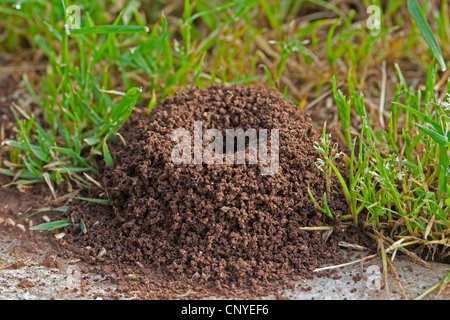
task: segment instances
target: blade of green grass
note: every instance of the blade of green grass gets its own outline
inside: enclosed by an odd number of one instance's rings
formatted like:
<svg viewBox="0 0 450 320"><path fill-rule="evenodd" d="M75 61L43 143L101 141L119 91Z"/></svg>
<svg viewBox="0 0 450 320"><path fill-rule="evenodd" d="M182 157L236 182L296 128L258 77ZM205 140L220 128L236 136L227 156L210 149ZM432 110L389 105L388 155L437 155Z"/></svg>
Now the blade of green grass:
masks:
<svg viewBox="0 0 450 320"><path fill-rule="evenodd" d="M98 199L90 198L78 197L73 198L75 199L90 202L91 202L104 205L109 205L109 201L106 199Z"/></svg>
<svg viewBox="0 0 450 320"><path fill-rule="evenodd" d="M86 27L77 29L70 30L70 35L81 35L104 34L108 34L113 33L111 34L124 33L144 33L149 32L149 28L144 26L137 26L115 25L103 25L101 26Z"/></svg>
<svg viewBox="0 0 450 320"><path fill-rule="evenodd" d="M29 218L33 217L39 214L44 213L56 211L57 212L66 212L71 208L67 206L60 206L62 207L52 208L48 208L40 210L29 215L17 221L20 221Z"/></svg>
<svg viewBox="0 0 450 320"><path fill-rule="evenodd" d="M416 23L419 29L441 68L444 72L446 70L446 66L441 49L438 44L428 23L426 20L418 3L417 0L408 0L407 5L408 10Z"/></svg>
<svg viewBox="0 0 450 320"><path fill-rule="evenodd" d="M35 230L33 231L40 230L48 230L48 231L62 228L66 227L71 224L70 223L68 220L61 220L57 221L54 221L46 223L42 223L42 224L31 227L30 230Z"/></svg>

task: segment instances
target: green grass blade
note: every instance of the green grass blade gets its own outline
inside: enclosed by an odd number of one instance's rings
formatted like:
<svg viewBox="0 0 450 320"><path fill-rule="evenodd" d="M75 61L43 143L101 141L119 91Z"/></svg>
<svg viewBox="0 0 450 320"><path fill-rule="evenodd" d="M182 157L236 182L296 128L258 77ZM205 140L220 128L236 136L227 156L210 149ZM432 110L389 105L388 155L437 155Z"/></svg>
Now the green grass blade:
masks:
<svg viewBox="0 0 450 320"><path fill-rule="evenodd" d="M107 165L111 167L114 167L114 161L111 155L106 141L108 137L108 136L104 139L102 147L103 152L104 160Z"/></svg>
<svg viewBox="0 0 450 320"><path fill-rule="evenodd" d="M98 26L81 28L77 29L70 30L70 35L82 35L103 34L132 33L145 33L149 31L149 28L144 26L136 26L114 25L104 25L102 26Z"/></svg>
<svg viewBox="0 0 450 320"><path fill-rule="evenodd" d="M87 160L86 160L76 153L75 152L74 150L66 148L58 147L53 147L52 150L55 150L70 157L79 162L86 167L90 168L92 170L96 171L95 169L91 167Z"/></svg>
<svg viewBox="0 0 450 320"><path fill-rule="evenodd" d="M66 227L71 224L70 223L68 220L61 220L57 221L54 221L46 223L42 223L42 224L31 227L30 230L48 230L48 231L62 228Z"/></svg>
<svg viewBox="0 0 450 320"><path fill-rule="evenodd" d="M430 118L426 115L422 113L418 110L406 105L401 104L396 102L393 102L393 104L397 105L409 111L415 115L424 122L432 126L436 131L437 132L441 134L443 133L442 128L438 123Z"/></svg>
<svg viewBox="0 0 450 320"><path fill-rule="evenodd" d="M426 20L418 3L417 0L409 0L407 3L408 10L416 23L421 33L439 64L443 71L446 71L446 66L441 49L438 44L428 23Z"/></svg>
<svg viewBox="0 0 450 320"><path fill-rule="evenodd" d="M446 146L446 143L447 141L445 137L439 133L429 128L419 124L416 124L418 128L428 135L441 146Z"/></svg>
<svg viewBox="0 0 450 320"><path fill-rule="evenodd" d="M86 234L87 233L87 229L83 219L81 217L80 220L80 229L82 230L83 234Z"/></svg>
<svg viewBox="0 0 450 320"><path fill-rule="evenodd" d="M90 198L78 197L73 198L75 199L90 202L91 202L104 205L109 205L109 201L106 199L98 199Z"/></svg>

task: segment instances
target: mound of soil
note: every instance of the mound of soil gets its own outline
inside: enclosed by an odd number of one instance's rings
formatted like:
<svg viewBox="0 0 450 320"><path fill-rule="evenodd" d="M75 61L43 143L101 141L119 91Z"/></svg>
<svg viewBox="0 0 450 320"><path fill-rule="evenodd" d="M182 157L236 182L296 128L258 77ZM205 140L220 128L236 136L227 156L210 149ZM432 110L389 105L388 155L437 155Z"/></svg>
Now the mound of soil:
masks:
<svg viewBox="0 0 450 320"><path fill-rule="evenodd" d="M346 233L339 227L330 236L326 231L306 230L301 228L336 224L315 208L308 194L308 186L317 199L323 199L325 180L315 164L318 155L313 145L320 137L308 118L291 102L285 101L280 93L260 87L245 87L236 85L231 87L215 86L205 90L195 89L177 94L155 109L150 117L143 119L128 132L122 132L127 141L126 147L119 142L114 149L115 168L106 168L99 179L105 189L101 196L106 196L111 206L105 206L85 202L76 204L69 216L75 224L68 228L65 240L76 254L93 263L101 261L117 274L156 274L191 285L200 283L211 290L256 287L270 283L280 284L296 278L311 276L312 270L324 264L341 261L336 249ZM279 129L279 168L275 175L261 175L261 165L248 163L242 164L174 164L170 155L177 142L171 139L172 133L181 127L193 133L195 121L202 121L203 131L214 127L225 134L226 129ZM333 215L339 216L348 210L340 184L335 180L329 202ZM84 235L78 226L82 217L88 232Z"/></svg>

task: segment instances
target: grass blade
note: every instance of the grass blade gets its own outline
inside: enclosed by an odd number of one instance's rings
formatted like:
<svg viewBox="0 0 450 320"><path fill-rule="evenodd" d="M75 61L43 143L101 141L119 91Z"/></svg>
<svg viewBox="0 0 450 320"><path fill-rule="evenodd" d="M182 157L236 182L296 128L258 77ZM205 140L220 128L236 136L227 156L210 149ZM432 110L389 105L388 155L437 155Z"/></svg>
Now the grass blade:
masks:
<svg viewBox="0 0 450 320"><path fill-rule="evenodd" d="M149 28L144 26L136 26L114 25L104 25L102 26L98 26L88 27L70 30L70 35L76 35L89 34L87 35L96 34L109 34L114 33L112 34L123 33L145 33L149 31Z"/></svg>
<svg viewBox="0 0 450 320"><path fill-rule="evenodd" d="M81 217L80 220L80 229L82 230L83 234L86 234L87 233L87 229L83 219Z"/></svg>
<svg viewBox="0 0 450 320"><path fill-rule="evenodd" d="M109 201L106 199L100 199L88 198L78 197L73 198L75 199L85 201L91 202L104 205L109 205Z"/></svg>
<svg viewBox="0 0 450 320"><path fill-rule="evenodd" d="M52 208L48 208L42 209L27 216L26 217L19 220L17 221L21 221L25 219L30 218L39 214L44 213L55 211L60 212L66 212L71 208L68 206L60 206L62 207Z"/></svg>
<svg viewBox="0 0 450 320"><path fill-rule="evenodd" d="M407 4L408 10L416 23L421 33L439 64L443 71L446 71L446 66L441 49L438 44L428 23L426 20L418 3L417 0L409 0Z"/></svg>
<svg viewBox="0 0 450 320"><path fill-rule="evenodd" d="M107 165L111 167L114 167L114 161L111 155L108 147L107 144L106 139L107 141L108 136L106 136L103 142L102 148L103 152L104 160Z"/></svg>
<svg viewBox="0 0 450 320"><path fill-rule="evenodd" d="M42 224L31 227L30 230L48 230L48 231L62 228L66 227L71 223L67 220L60 220L58 221L54 221L46 223L42 223Z"/></svg>

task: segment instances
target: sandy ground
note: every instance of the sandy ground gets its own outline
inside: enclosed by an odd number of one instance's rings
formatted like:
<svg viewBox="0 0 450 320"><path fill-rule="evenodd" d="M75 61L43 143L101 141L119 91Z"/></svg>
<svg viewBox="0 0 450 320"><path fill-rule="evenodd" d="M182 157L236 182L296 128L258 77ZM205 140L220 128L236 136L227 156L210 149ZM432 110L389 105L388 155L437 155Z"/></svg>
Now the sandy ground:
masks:
<svg viewBox="0 0 450 320"><path fill-rule="evenodd" d="M2 234L1 230L4 226L0 225L0 300L44 300L55 299L59 300L132 299L137 298L137 292L117 293L117 288L112 275L105 275L93 273L86 274L82 273L77 265L78 260L68 261L52 256L50 244L43 242L30 246L24 251L23 240L17 239ZM370 299L405 299L403 294L392 274L388 275L388 290L382 286L381 261L376 260L364 265L362 270L359 263L354 265L339 268L333 277L316 277L297 282L295 290L280 290L284 297L290 299L318 300L329 299L339 300ZM394 262L403 287L407 295L411 299L415 298L434 285L440 282L450 270L450 265L431 263L431 269L415 264L405 257L397 257ZM450 286L438 295L436 291L429 295L426 299L450 299ZM355 259L359 257L352 254Z"/></svg>

